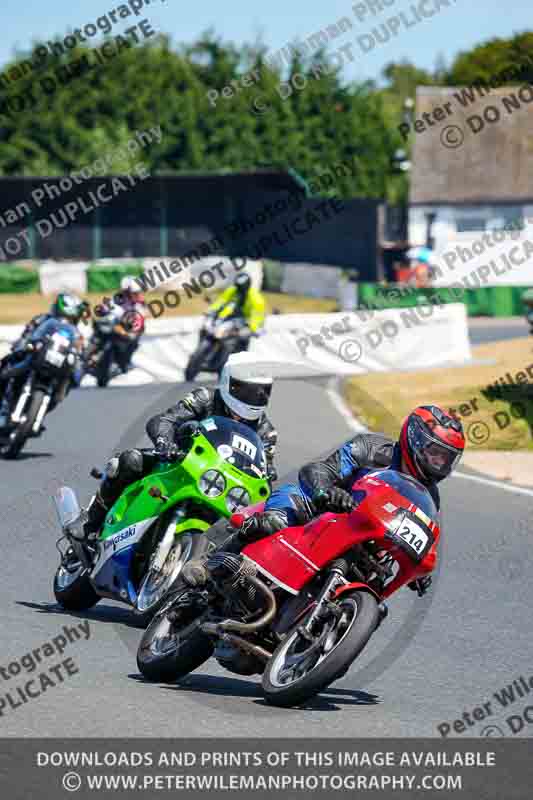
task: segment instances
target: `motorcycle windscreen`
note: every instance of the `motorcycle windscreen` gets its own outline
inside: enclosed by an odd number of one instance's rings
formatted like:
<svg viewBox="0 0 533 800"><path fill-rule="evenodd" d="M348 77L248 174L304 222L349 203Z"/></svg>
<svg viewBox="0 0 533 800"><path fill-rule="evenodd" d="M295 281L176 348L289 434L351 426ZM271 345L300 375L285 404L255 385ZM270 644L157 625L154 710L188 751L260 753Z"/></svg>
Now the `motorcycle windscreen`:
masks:
<svg viewBox="0 0 533 800"><path fill-rule="evenodd" d="M362 491L371 498L377 492L371 491L372 487L390 487L391 491L402 497L407 503L403 502L402 507L408 508L408 503L417 508L434 523L438 524L439 512L432 497L426 488L414 478L410 476L391 468L388 468L369 472L353 484L352 494L356 496ZM377 502L373 511L381 517L379 501Z"/></svg>
<svg viewBox="0 0 533 800"><path fill-rule="evenodd" d="M200 423L203 434L220 456L245 474L255 478L264 478L266 474L266 458L263 444L261 439L253 429L246 425L225 417L214 416L204 420Z"/></svg>
<svg viewBox="0 0 533 800"><path fill-rule="evenodd" d="M70 525L80 517L81 511L75 492L69 487L63 486L58 489L53 499L60 524L62 528Z"/></svg>
<svg viewBox="0 0 533 800"><path fill-rule="evenodd" d="M423 551L413 553L414 560L419 561L439 535L437 509L427 490L415 480L391 469L387 469L367 474L353 484L352 493L359 503L358 507L349 514L326 513L304 526L290 527L246 547L242 552L257 564L262 572L290 591L297 592L315 575L332 561L350 550L354 545L367 540L384 540L391 531L396 532L401 518L408 513L415 517L422 529L428 528L427 538L423 539ZM419 542L420 534L414 541Z"/></svg>

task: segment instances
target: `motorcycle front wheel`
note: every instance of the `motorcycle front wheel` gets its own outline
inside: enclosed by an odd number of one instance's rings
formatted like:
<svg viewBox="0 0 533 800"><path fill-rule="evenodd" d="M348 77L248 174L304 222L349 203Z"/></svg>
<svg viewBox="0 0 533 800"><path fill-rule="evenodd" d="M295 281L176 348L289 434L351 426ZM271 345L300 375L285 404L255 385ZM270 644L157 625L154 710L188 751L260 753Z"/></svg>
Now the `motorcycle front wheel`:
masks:
<svg viewBox="0 0 533 800"><path fill-rule="evenodd" d="M35 390L26 405L26 417L25 421L19 424L15 430L11 432L9 440L0 446L0 456L6 459L15 459L23 448L28 438L44 398L45 394L42 390Z"/></svg>
<svg viewBox="0 0 533 800"><path fill-rule="evenodd" d="M110 372L113 359L113 351L112 346L104 349L97 363L95 374L98 387L105 388L109 382L110 378Z"/></svg>
<svg viewBox="0 0 533 800"><path fill-rule="evenodd" d="M191 356L185 370L185 378L186 382L193 382L198 374L202 369L209 353L212 343L208 340L201 342Z"/></svg>
<svg viewBox="0 0 533 800"><path fill-rule="evenodd" d="M378 623L379 611L376 598L367 591L352 591L342 595L334 602L341 614L328 616L315 622L311 636L302 636L301 630L306 618L290 631L274 652L266 667L262 677L262 686L265 698L270 704L283 707L299 705L313 697L346 672L350 665L361 652L368 642Z"/></svg>
<svg viewBox="0 0 533 800"><path fill-rule="evenodd" d="M137 667L145 679L156 682L174 682L190 673L210 658L214 649L214 645L208 636L201 631L200 626L206 620L208 609L193 606L174 611L178 619L169 619L169 614L173 613L174 605L185 592L194 590L185 589L166 599L163 606L151 621L142 638L137 651Z"/></svg>
<svg viewBox="0 0 533 800"><path fill-rule="evenodd" d="M61 564L55 574L53 590L57 602L65 609L71 611L80 611L88 609L95 605L100 598L93 588L89 578L89 572L83 564L72 556L68 563Z"/></svg>
<svg viewBox="0 0 533 800"><path fill-rule="evenodd" d="M209 542L201 531L189 531L178 538L172 547L163 566L163 570L159 573L149 569L143 580L138 593L136 615L136 622L139 627L146 628L156 612L161 608L168 593L177 589L183 567L188 561L200 558L208 548Z"/></svg>

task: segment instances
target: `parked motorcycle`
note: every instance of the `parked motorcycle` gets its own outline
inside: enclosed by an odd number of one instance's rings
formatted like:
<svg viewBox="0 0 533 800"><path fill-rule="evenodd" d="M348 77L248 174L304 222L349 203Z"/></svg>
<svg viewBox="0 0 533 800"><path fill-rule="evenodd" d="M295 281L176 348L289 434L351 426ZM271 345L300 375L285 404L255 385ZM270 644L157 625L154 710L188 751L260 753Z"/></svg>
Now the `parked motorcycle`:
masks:
<svg viewBox="0 0 533 800"><path fill-rule="evenodd" d="M176 585L183 566L189 559L199 557L210 544L202 534L215 522L250 504L266 500L271 491L266 475L266 458L261 438L248 426L223 417L214 416L199 423L187 423L181 448L172 463L156 463L151 474L127 487L107 515L103 528L94 541L86 541L82 528L88 516L80 508L74 493L69 487L62 487L56 495L55 501L63 536L68 546L65 552L60 550L61 562L54 579L54 594L59 604L70 610L88 609L102 597L109 597L129 605L137 612L139 624L146 624L161 603L167 591Z"/></svg>
<svg viewBox="0 0 533 800"><path fill-rule="evenodd" d="M414 479L390 468L367 474L353 485L352 492L359 505L349 514L326 513L304 526L291 527L246 546L239 556L219 551L206 562L211 577L204 588L178 590L165 602L144 633L137 652L137 666L146 679L158 681L178 681L213 656L226 670L243 675L262 674L262 689L267 702L284 708L303 703L343 676L362 651L386 614L385 600L405 584L432 570L435 558L435 546L440 534L437 509L428 491ZM240 527L246 514L235 514L231 523Z"/></svg>
<svg viewBox="0 0 533 800"><path fill-rule="evenodd" d="M206 316L200 334L200 338L197 348L191 355L185 371L185 381L190 382L194 381L198 373L202 371L221 373L225 363L231 354L242 350L242 339L240 334L247 323L240 317L233 317L222 319L215 316Z"/></svg>
<svg viewBox="0 0 533 800"><path fill-rule="evenodd" d="M42 432L45 415L64 399L71 385L73 376L79 364L78 344L80 336L76 328L67 321L53 318L45 321L35 329L30 340L22 351L15 351L8 359L0 375L0 379L5 387L0 408L0 456L9 459L16 458L29 437L39 436Z"/></svg>
<svg viewBox="0 0 533 800"><path fill-rule="evenodd" d="M140 336L144 330L144 318L140 312L126 312L120 306L114 305L106 307L102 306L98 308L99 313L94 322L94 332L86 359L87 365L86 372L95 376L99 387L105 387L114 376L128 372L132 355Z"/></svg>

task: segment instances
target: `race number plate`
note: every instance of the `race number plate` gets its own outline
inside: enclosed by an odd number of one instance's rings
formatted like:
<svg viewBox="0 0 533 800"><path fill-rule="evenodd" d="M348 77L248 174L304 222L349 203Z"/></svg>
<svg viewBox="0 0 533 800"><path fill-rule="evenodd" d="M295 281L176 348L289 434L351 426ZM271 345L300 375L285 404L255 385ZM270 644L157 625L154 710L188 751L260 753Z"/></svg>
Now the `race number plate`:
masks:
<svg viewBox="0 0 533 800"><path fill-rule="evenodd" d="M247 439L237 434L233 434L232 445L233 448L241 452L252 460L255 459L257 452L257 448Z"/></svg>
<svg viewBox="0 0 533 800"><path fill-rule="evenodd" d="M434 537L428 526L412 513L408 511L404 511L396 517L391 526L391 529L387 532L386 537L392 539L414 560L418 562L422 560L434 542Z"/></svg>

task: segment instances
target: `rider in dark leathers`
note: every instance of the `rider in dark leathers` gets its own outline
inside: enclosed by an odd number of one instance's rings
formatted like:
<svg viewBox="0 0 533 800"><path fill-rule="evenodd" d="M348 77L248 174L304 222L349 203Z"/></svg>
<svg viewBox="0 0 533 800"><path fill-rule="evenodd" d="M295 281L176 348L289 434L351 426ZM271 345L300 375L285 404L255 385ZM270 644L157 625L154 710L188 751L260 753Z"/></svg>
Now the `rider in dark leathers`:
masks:
<svg viewBox="0 0 533 800"><path fill-rule="evenodd" d="M272 534L289 526L305 524L322 512L348 513L356 506L349 491L355 481L372 470L390 467L411 475L425 486L440 510L440 496L437 483L449 475L458 462L464 449L464 439L461 423L436 406L424 406L416 409L406 418L398 442L380 434L359 434L347 442L325 459L307 464L300 470L297 483L284 484L274 491L266 503L264 511L249 517L238 531L218 544L224 550L237 553L246 544ZM202 585L208 577L204 563L192 561L184 568L183 577L186 583L192 586ZM421 594L430 586L431 577L424 577L407 585Z"/></svg>
<svg viewBox="0 0 533 800"><path fill-rule="evenodd" d="M156 454L147 453L137 449L127 450L109 461L106 470L106 475L89 506L85 531L87 535L95 534L100 528L108 511L128 485L150 473L157 461L170 461L175 455L180 443L180 431L185 423L203 420L212 416L226 416L244 423L256 431L264 443L267 462L268 477L272 482L277 476L273 463L277 440L277 432L265 413L272 386L271 377L261 385L253 411L255 419L247 419L248 410L238 396L241 389L255 391L257 384L240 381L238 386L232 385L232 366L229 362L225 367L218 387L214 390L206 387L193 390L169 409L149 419L145 430L155 446Z"/></svg>
<svg viewBox="0 0 533 800"><path fill-rule="evenodd" d="M63 319L75 326L88 315L89 304L75 295L67 293L59 293L49 312L36 315L26 324L20 337L12 343L10 352L0 360L0 402L8 380L2 374L3 369L18 363L27 357L26 347L41 324L51 319ZM81 362L81 351L77 369L73 373L71 383L65 386L63 394L54 400L49 407L49 413L59 404L56 400L62 401L66 392L70 387L79 385L82 375ZM82 340L80 335L79 345L81 349Z"/></svg>

